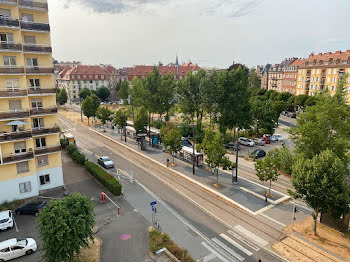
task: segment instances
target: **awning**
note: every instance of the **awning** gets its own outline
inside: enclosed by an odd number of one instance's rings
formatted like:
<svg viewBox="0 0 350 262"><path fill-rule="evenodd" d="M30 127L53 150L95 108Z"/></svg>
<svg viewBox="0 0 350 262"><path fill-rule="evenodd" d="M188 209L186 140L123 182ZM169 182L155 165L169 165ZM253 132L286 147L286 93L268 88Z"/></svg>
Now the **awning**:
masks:
<svg viewBox="0 0 350 262"><path fill-rule="evenodd" d="M10 126L27 125L29 123L22 121L15 120L17 121L12 121L8 123L4 124Z"/></svg>

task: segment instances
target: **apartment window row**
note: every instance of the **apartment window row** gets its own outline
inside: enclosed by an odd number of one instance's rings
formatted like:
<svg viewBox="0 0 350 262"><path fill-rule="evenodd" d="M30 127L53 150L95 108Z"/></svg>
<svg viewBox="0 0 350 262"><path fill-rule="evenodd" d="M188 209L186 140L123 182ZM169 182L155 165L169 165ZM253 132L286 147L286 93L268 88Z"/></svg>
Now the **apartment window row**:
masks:
<svg viewBox="0 0 350 262"><path fill-rule="evenodd" d="M12 78L10 79L5 79L5 82L7 90L18 90L20 87L19 83L19 79L17 78ZM35 89L40 88L40 79L34 78L33 79L29 79L28 83L30 88L34 88Z"/></svg>
<svg viewBox="0 0 350 262"><path fill-rule="evenodd" d="M81 75L71 75L71 80L76 80L74 79L81 80ZM94 78L95 80L99 80L99 75L95 75ZM105 79L105 76L104 75L100 75L100 79L103 80ZM83 80L87 80L87 75L83 75ZM93 80L93 75L89 75L89 80Z"/></svg>
<svg viewBox="0 0 350 262"><path fill-rule="evenodd" d="M29 181L25 181L27 182L19 183L19 190L21 194L30 193L32 190L31 182ZM50 175L48 174L40 176L39 175L40 185L44 186L42 185L50 184Z"/></svg>
<svg viewBox="0 0 350 262"><path fill-rule="evenodd" d="M3 63L5 67L16 67L17 65L16 58L17 60L16 56L3 56ZM38 58L26 58L26 66L29 68L37 68L39 65Z"/></svg>

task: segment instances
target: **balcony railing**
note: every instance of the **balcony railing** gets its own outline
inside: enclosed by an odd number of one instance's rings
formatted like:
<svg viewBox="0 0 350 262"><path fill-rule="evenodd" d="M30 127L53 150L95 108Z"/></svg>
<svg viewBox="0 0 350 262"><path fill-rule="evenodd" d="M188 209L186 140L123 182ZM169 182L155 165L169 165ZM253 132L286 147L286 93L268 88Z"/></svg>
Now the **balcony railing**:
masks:
<svg viewBox="0 0 350 262"><path fill-rule="evenodd" d="M17 0L0 0L0 4L17 5Z"/></svg>
<svg viewBox="0 0 350 262"><path fill-rule="evenodd" d="M21 118L28 118L29 116L29 110L14 110L10 111L0 112L0 119L4 119Z"/></svg>
<svg viewBox="0 0 350 262"><path fill-rule="evenodd" d="M55 88L47 88L37 87L33 88L35 87L30 87L28 90L28 94L31 95L48 94L55 94L56 92Z"/></svg>
<svg viewBox="0 0 350 262"><path fill-rule="evenodd" d="M23 51L26 52L33 52L48 53L52 53L52 49L51 46L38 45L32 44L23 44Z"/></svg>
<svg viewBox="0 0 350 262"><path fill-rule="evenodd" d="M14 19L9 17L0 17L0 27L14 27L19 28L19 21L18 19Z"/></svg>
<svg viewBox="0 0 350 262"><path fill-rule="evenodd" d="M0 69L0 74L24 74L24 67L20 66L1 66Z"/></svg>
<svg viewBox="0 0 350 262"><path fill-rule="evenodd" d="M18 132L6 133L1 133L0 136L0 142L5 142L15 140L30 138L32 137L32 133L29 129L29 131Z"/></svg>
<svg viewBox="0 0 350 262"><path fill-rule="evenodd" d="M36 67L26 67L26 73L29 74L53 74L54 72L54 68L52 67L38 67L34 66Z"/></svg>
<svg viewBox="0 0 350 262"><path fill-rule="evenodd" d="M27 90L15 89L10 89L6 90L0 90L0 97L11 97L26 96L27 94Z"/></svg>
<svg viewBox="0 0 350 262"><path fill-rule="evenodd" d="M32 128L32 134L35 135L50 134L54 134L59 132L59 127L46 128L42 127L43 128Z"/></svg>
<svg viewBox="0 0 350 262"><path fill-rule="evenodd" d="M6 50L13 51L20 51L21 53L22 49L22 45L21 44L17 44L9 42L0 42L0 50L4 50L8 51Z"/></svg>
<svg viewBox="0 0 350 262"><path fill-rule="evenodd" d="M7 156L6 156L2 158L3 164L25 160L29 160L34 158L34 153L32 151L21 154L17 154L19 155L14 154Z"/></svg>
<svg viewBox="0 0 350 262"><path fill-rule="evenodd" d="M44 154L53 153L61 151L61 146L59 145L54 146L41 148L36 148L35 150L35 154L37 155Z"/></svg>
<svg viewBox="0 0 350 262"><path fill-rule="evenodd" d="M44 1L33 1L23 0L19 0L19 6L23 8L25 8L37 10L47 11L48 9L48 4Z"/></svg>
<svg viewBox="0 0 350 262"><path fill-rule="evenodd" d="M45 23L37 23L31 22L21 21L21 28L22 30L39 31L46 32L50 32L50 25Z"/></svg>
<svg viewBox="0 0 350 262"><path fill-rule="evenodd" d="M52 107L48 108L39 108L31 109L30 111L30 115L35 115L48 114L52 114L57 113L57 107Z"/></svg>

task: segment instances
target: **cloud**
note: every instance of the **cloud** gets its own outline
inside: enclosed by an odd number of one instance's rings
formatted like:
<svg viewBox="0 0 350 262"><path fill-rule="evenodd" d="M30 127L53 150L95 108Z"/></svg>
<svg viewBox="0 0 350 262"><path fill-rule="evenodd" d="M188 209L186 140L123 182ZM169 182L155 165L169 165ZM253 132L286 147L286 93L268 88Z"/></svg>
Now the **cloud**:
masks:
<svg viewBox="0 0 350 262"><path fill-rule="evenodd" d="M72 3L78 3L90 8L95 12L100 13L113 13L117 14L131 12L129 11L144 9L144 7L151 5L166 8L170 8L175 5L178 6L188 7L199 12L203 15L212 16L218 16L216 15L232 18L236 18L247 15L263 2L265 0L185 0L144 0L67 0L64 6L68 6Z"/></svg>

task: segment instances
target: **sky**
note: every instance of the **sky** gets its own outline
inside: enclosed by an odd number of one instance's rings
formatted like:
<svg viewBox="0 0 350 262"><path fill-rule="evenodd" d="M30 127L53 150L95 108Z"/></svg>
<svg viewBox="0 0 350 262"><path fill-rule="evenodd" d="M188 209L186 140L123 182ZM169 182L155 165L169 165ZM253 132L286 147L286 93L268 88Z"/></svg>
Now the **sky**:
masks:
<svg viewBox="0 0 350 262"><path fill-rule="evenodd" d="M288 57L307 57L311 52L315 53L350 49L349 17L350 0L48 0L51 29L51 38L54 58L60 61L78 60L86 64L111 64L117 68L136 65L155 65L160 61L165 64L175 62L176 53L180 62L191 61L203 67L227 68L234 62L253 67L259 64L278 63Z"/></svg>

